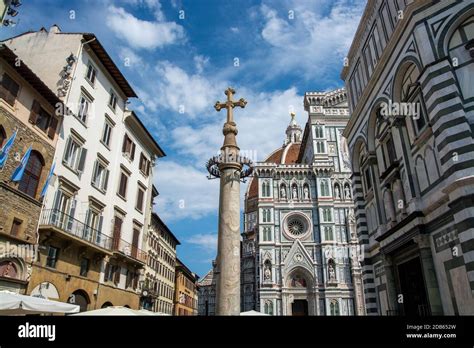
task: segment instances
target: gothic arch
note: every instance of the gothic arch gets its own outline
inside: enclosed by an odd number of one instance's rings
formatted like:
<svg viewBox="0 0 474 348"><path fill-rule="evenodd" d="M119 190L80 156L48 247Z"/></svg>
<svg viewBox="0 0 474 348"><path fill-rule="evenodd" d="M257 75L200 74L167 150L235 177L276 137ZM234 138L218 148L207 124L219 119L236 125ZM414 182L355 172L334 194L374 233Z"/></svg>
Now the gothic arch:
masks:
<svg viewBox="0 0 474 348"><path fill-rule="evenodd" d="M448 56L448 50L449 42L453 35L460 25L466 21L470 17L474 15L474 4L471 3L463 9L452 16L446 23L443 29L440 34L438 41L437 47L437 51L440 58L444 58Z"/></svg>
<svg viewBox="0 0 474 348"><path fill-rule="evenodd" d="M356 140L354 144L353 148L351 152L351 157L352 169L353 173L359 173L360 171L360 154L362 146L366 148L367 147L366 143L366 139L361 135L359 135Z"/></svg>
<svg viewBox="0 0 474 348"><path fill-rule="evenodd" d="M300 276L305 280L306 284L305 288L307 289L311 289L313 287L315 283L315 279L311 271L308 269L303 265L296 265L288 271L284 281L285 286L289 288L293 288L295 287L291 284L295 279L295 277L299 275Z"/></svg>
<svg viewBox="0 0 474 348"><path fill-rule="evenodd" d="M402 82L405 75L409 68L414 64L417 69L420 76L422 70L422 66L418 60L418 59L412 56L405 56L400 62L395 72L392 87L392 102L401 102L401 94Z"/></svg>
<svg viewBox="0 0 474 348"><path fill-rule="evenodd" d="M0 276L10 277L14 279L22 280L26 280L26 265L23 259L15 257L7 257L0 259Z"/></svg>

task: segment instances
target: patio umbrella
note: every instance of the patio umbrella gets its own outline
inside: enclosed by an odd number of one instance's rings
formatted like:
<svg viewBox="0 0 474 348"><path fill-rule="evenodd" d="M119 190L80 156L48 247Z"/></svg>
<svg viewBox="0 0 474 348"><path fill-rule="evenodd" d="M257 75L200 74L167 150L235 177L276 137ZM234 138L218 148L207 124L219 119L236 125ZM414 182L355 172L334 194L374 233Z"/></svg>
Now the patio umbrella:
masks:
<svg viewBox="0 0 474 348"><path fill-rule="evenodd" d="M242 312L241 311L240 316L268 316L268 314L263 313L253 310L249 310L251 311Z"/></svg>
<svg viewBox="0 0 474 348"><path fill-rule="evenodd" d="M139 312L143 315L160 316L168 316L170 315L165 313L159 312L155 312L144 309L141 309L137 312Z"/></svg>
<svg viewBox="0 0 474 348"><path fill-rule="evenodd" d="M0 315L12 315L33 314L56 313L78 313L81 308L77 305L31 296L18 294L10 291L5 290L0 292Z"/></svg>
<svg viewBox="0 0 474 348"><path fill-rule="evenodd" d="M119 306L110 306L108 307L89 311L81 312L74 315L81 316L139 316L152 315L150 311L145 311L148 313L145 313L142 311L132 309L127 307Z"/></svg>

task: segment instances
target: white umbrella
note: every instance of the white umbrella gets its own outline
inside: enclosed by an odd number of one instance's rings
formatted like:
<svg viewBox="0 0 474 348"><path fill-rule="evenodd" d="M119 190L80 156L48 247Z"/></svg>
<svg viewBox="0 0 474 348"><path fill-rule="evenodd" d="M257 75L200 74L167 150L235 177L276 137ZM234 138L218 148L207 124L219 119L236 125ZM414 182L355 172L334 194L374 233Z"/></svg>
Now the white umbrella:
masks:
<svg viewBox="0 0 474 348"><path fill-rule="evenodd" d="M142 313L143 315L160 316L168 316L170 315L165 313L159 312L155 312L144 309L140 309L138 312Z"/></svg>
<svg viewBox="0 0 474 348"><path fill-rule="evenodd" d="M249 310L251 311L242 312L241 311L240 316L268 316L268 314L263 313L253 310Z"/></svg>
<svg viewBox="0 0 474 348"><path fill-rule="evenodd" d="M80 310L80 306L62 302L49 300L43 298L25 295L21 295L10 291L5 290L0 292L0 315L10 315L31 314L54 313L78 313Z"/></svg>
<svg viewBox="0 0 474 348"><path fill-rule="evenodd" d="M150 311L145 311L149 313L147 313L137 310L132 309L127 307L119 306L110 306L108 307L74 314L80 316L136 316L153 315Z"/></svg>

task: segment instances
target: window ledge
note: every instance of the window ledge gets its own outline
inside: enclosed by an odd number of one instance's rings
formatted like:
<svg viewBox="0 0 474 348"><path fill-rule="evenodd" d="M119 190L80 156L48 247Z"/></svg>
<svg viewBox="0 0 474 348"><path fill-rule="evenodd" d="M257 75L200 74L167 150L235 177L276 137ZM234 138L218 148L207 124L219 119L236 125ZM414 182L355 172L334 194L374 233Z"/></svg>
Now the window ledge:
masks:
<svg viewBox="0 0 474 348"><path fill-rule="evenodd" d="M110 151L111 150L109 145L107 145L101 138L100 142L102 143L103 146L104 144L104 148L105 147Z"/></svg>
<svg viewBox="0 0 474 348"><path fill-rule="evenodd" d="M119 197L126 202L128 200L126 198L117 192L117 196Z"/></svg>

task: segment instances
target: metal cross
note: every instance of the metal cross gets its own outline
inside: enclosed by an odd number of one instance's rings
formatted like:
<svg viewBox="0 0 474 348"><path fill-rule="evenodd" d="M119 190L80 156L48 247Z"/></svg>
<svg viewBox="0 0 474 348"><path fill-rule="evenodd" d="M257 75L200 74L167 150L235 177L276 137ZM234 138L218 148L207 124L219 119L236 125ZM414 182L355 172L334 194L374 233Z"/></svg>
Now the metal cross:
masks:
<svg viewBox="0 0 474 348"><path fill-rule="evenodd" d="M228 87L225 92L227 96L227 101L224 103L220 103L218 100L214 106L214 108L218 111L219 111L224 108L228 109L227 110L227 123L233 123L233 108L238 106L242 108L246 107L247 101L242 98L239 99L239 101L233 101L233 95L235 94L235 90L230 87Z"/></svg>

